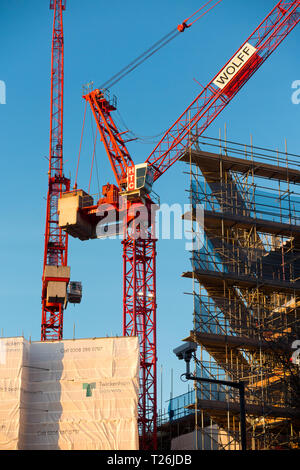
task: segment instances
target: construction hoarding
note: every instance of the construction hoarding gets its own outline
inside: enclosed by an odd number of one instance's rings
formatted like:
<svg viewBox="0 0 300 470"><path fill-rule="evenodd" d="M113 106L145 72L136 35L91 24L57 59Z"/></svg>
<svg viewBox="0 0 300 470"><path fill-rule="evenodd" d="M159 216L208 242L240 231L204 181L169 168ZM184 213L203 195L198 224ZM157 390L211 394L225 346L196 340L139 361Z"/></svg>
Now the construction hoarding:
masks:
<svg viewBox="0 0 300 470"><path fill-rule="evenodd" d="M22 338L18 339L21 343L13 369L0 363L1 384L15 385L16 389L13 402L7 402L6 415L0 418L11 428L12 424L11 413L15 419L15 434L6 435L6 431L0 432L0 449L60 450L138 450L137 408L139 389L139 349L138 338L132 337L104 338L69 340L53 342L28 342Z"/></svg>

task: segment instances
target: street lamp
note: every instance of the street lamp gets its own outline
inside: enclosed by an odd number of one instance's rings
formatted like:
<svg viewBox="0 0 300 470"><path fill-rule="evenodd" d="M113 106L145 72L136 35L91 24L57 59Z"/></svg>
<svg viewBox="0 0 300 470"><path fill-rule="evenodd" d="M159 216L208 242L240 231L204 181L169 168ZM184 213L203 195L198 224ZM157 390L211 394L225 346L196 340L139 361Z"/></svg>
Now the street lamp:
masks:
<svg viewBox="0 0 300 470"><path fill-rule="evenodd" d="M191 342L186 342L186 343L173 350L174 354L178 357L179 360L185 360L186 364L186 373L184 374L187 380L191 380L199 382L203 382L222 385L234 388L239 390L240 404L240 414L241 436L241 443L242 451L245 451L247 447L246 442L246 425L245 402L245 386L243 381L236 382L204 378L195 376L190 373L190 362L194 353L196 352L197 348L197 343Z"/></svg>

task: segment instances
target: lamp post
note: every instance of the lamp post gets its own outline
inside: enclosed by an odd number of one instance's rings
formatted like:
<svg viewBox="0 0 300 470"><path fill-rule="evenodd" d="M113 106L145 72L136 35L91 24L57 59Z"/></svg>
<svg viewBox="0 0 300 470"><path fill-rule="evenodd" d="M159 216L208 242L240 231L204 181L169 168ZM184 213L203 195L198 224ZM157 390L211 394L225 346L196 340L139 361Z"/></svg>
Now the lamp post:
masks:
<svg viewBox="0 0 300 470"><path fill-rule="evenodd" d="M195 376L190 373L190 362L192 358L192 354L197 350L197 344L192 342L188 342L183 345L173 350L173 351L180 360L185 360L186 364L186 373L184 374L187 380L191 380L195 381L221 385L230 387L238 389L239 393L240 403L240 415L241 437L241 445L242 451L247 450L246 435L246 425L245 402L245 386L243 381L236 382L204 378Z"/></svg>

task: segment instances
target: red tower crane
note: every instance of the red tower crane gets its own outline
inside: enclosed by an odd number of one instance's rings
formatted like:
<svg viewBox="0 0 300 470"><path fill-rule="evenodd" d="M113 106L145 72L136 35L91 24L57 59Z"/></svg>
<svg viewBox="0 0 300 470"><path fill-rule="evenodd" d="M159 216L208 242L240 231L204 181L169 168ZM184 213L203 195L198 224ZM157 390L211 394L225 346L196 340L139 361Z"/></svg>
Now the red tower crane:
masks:
<svg viewBox="0 0 300 470"><path fill-rule="evenodd" d="M59 226L69 234L82 240L93 238L101 238L109 226L107 222L107 213L117 214L115 221L116 228L123 220L123 336L138 336L140 341L140 397L138 410L141 442L141 449L157 448L156 371L157 352L156 345L156 284L155 271L156 243L153 210L155 203L151 194L153 183L175 163L207 128L300 21L300 0L294 1L280 0L232 57L167 131L153 151L142 164L134 165L123 138L124 133L120 132L114 122L112 114L116 107L116 100L111 100L107 91L97 89L83 96L90 105L103 143L116 178L117 186L108 184L103 187L103 197L95 205L91 196L81 190L76 190L63 194L59 202ZM197 137L190 138L192 129L196 130ZM71 208L70 197L74 201Z"/></svg>
<svg viewBox="0 0 300 470"><path fill-rule="evenodd" d="M66 7L66 0L50 0L50 9L54 11L52 47L51 80L50 138L49 159L48 186L44 251L42 294L42 308L41 341L62 339L63 331L63 315L66 297L66 290L70 275L67 265L68 251L68 234L59 227L57 208L59 199L62 193L70 190L70 181L64 176L63 169L63 98L64 62L63 12Z"/></svg>

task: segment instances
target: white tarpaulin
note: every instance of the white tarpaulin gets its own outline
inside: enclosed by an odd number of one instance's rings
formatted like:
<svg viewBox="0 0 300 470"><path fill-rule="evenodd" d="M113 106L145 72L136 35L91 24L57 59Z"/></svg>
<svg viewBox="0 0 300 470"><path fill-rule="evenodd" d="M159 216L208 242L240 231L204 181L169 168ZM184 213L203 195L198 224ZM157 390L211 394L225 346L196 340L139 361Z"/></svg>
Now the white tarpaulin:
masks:
<svg viewBox="0 0 300 470"><path fill-rule="evenodd" d="M22 404L22 396L23 394L22 385L26 379L27 370L23 365L28 361L28 343L21 337L13 338L0 338L0 450L17 450L19 447L19 438L24 418L24 410Z"/></svg>
<svg viewBox="0 0 300 470"><path fill-rule="evenodd" d="M70 340L55 342L34 342L28 345L28 359L25 361L19 358L18 369L11 369L10 381L16 380L15 373L22 377L22 394L20 390L11 406L10 413L14 414L18 438L14 448L38 450L56 449L67 450L138 450L137 406L138 402L139 352L138 338L128 337L105 338ZM18 422L21 407L24 411L22 417ZM3 447L1 438L0 449L8 447ZM9 418L9 410L5 411Z"/></svg>

